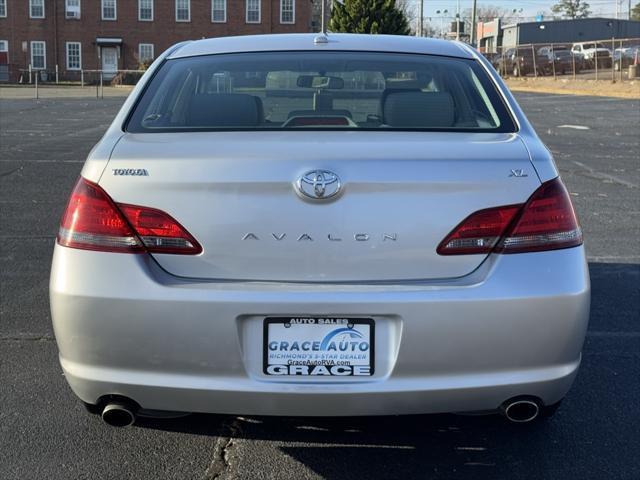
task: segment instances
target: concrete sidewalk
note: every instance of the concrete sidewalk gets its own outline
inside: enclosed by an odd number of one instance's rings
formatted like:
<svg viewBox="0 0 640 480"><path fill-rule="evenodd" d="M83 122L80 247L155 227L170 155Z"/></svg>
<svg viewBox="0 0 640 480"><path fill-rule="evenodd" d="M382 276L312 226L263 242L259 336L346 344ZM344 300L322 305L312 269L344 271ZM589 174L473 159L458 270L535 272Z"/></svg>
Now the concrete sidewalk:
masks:
<svg viewBox="0 0 640 480"><path fill-rule="evenodd" d="M47 85L38 85L38 98L43 99L53 98L57 99L68 98L74 98L121 97L126 97L132 90L134 86L104 86L102 90L94 85L87 85L83 87L75 85ZM35 84L27 85L12 85L0 86L0 99L23 99L36 98L36 91Z"/></svg>
<svg viewBox="0 0 640 480"><path fill-rule="evenodd" d="M509 78L504 81L511 91L518 92L545 93L556 94L610 97L632 99L640 99L640 78L636 80L614 83L604 80L591 80L571 79L563 78L555 80L552 78Z"/></svg>

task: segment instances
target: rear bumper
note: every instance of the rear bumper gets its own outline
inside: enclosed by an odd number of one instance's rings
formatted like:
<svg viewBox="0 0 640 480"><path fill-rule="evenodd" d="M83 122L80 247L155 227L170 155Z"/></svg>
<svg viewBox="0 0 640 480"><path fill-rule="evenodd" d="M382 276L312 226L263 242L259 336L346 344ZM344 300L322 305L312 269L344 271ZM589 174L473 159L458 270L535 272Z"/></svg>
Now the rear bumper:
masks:
<svg viewBox="0 0 640 480"><path fill-rule="evenodd" d="M265 415L362 415L427 413L496 409L504 400L519 395L533 395L550 405L560 400L568 391L577 372L589 315L590 287L583 247L549 252L491 257L471 276L449 282L400 285L322 285L262 283L220 283L180 280L165 273L147 256L88 252L55 246L50 288L52 316L62 366L72 390L85 402L96 403L101 396L111 394L127 396L148 409ZM262 374L262 319L273 315L367 316L376 320L376 370L373 377L311 380L307 377L284 381Z"/></svg>

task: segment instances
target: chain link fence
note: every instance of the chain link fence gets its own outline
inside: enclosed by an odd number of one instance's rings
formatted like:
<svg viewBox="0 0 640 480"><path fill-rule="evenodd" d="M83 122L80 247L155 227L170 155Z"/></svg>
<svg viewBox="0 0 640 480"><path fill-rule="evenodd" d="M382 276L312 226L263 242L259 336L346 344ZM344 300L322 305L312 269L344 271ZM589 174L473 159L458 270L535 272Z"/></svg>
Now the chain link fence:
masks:
<svg viewBox="0 0 640 480"><path fill-rule="evenodd" d="M28 87L33 87L31 93L34 98L43 98L47 96L63 96L66 90L68 94L73 91L73 96L94 96L98 98L104 98L106 91L108 96L113 96L113 90L122 87L120 94L128 92L140 79L146 70L119 70L115 71L93 70L67 70L61 72L57 70L28 68L19 71L18 84ZM69 87L81 87L79 89Z"/></svg>
<svg viewBox="0 0 640 480"><path fill-rule="evenodd" d="M500 48L498 53L484 53L503 78L522 77L559 77L586 80L606 80L616 82L632 81L640 78L640 38L611 39L573 43L545 43L527 44Z"/></svg>

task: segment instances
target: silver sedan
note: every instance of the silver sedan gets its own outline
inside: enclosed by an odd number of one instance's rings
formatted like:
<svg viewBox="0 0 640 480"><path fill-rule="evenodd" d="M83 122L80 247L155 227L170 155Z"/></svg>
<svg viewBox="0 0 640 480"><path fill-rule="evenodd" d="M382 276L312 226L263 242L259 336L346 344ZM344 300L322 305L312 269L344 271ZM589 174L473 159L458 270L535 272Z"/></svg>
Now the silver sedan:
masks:
<svg viewBox="0 0 640 480"><path fill-rule="evenodd" d="M106 133L89 155L62 218L54 254L50 286L52 316L64 374L76 396L111 425L127 425L148 410L266 415L343 416L455 412L501 412L513 421L524 422L552 413L569 390L578 370L589 315L590 287L581 229L553 159L490 64L475 51L462 43L404 37L302 34L209 39L177 44L155 61L128 98Z"/></svg>

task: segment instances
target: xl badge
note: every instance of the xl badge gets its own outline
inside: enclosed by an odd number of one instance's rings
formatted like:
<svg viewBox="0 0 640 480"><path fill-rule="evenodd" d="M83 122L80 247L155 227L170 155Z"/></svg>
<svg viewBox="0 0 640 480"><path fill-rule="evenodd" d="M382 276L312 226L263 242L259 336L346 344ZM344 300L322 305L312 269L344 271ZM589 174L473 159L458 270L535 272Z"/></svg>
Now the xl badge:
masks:
<svg viewBox="0 0 640 480"><path fill-rule="evenodd" d="M520 178L524 177L528 177L528 174L522 169L511 169L510 172L509 177L516 177Z"/></svg>
<svg viewBox="0 0 640 480"><path fill-rule="evenodd" d="M297 192L302 196L313 199L327 199L333 197L339 193L341 189L341 183L339 177L333 172L325 170L313 170L305 173L299 178L295 184Z"/></svg>

